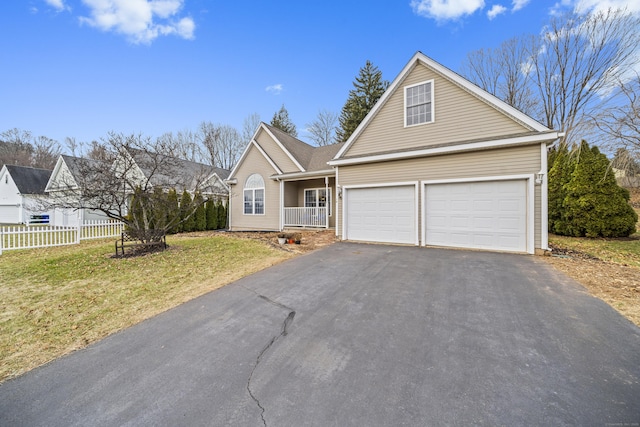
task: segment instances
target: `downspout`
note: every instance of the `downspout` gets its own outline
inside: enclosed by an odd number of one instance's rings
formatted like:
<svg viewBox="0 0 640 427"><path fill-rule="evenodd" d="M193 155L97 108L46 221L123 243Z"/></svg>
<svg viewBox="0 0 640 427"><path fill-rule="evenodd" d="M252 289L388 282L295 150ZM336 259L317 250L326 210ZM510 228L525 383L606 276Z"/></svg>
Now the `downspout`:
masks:
<svg viewBox="0 0 640 427"><path fill-rule="evenodd" d="M541 249L546 251L550 250L548 244L548 168L548 159L547 144L542 142L541 147L541 169L540 174L542 174L542 181L540 189L541 193Z"/></svg>
<svg viewBox="0 0 640 427"><path fill-rule="evenodd" d="M228 193L227 210L227 230L231 232L231 201L232 197L233 185L229 183L228 185L229 189Z"/></svg>
<svg viewBox="0 0 640 427"><path fill-rule="evenodd" d="M280 178L276 178L279 183L280 187L279 201L280 205L279 212L279 229L281 232L284 228L284 182Z"/></svg>
<svg viewBox="0 0 640 427"><path fill-rule="evenodd" d="M329 177L325 175L325 196L327 199L325 202L325 228L328 229L329 227L329 211L330 205L329 207L328 199L330 199L329 186Z"/></svg>
<svg viewBox="0 0 640 427"><path fill-rule="evenodd" d="M339 237L339 224L340 226L339 219L340 217L338 208L340 201L342 197L341 188L340 190L338 175L339 167L335 165L335 187L336 191L335 210L335 231L336 237Z"/></svg>

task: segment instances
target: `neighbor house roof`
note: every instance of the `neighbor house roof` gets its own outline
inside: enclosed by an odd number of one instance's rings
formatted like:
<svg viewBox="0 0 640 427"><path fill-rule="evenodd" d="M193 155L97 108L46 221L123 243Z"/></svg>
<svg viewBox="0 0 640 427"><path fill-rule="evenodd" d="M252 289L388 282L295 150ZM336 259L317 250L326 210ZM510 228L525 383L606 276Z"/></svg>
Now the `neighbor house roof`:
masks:
<svg viewBox="0 0 640 427"><path fill-rule="evenodd" d="M5 165L13 180L21 194L44 194L44 191L52 172L51 170L13 165Z"/></svg>
<svg viewBox="0 0 640 427"><path fill-rule="evenodd" d="M229 171L218 167L182 159L175 157L157 154L157 160L158 162L171 164L175 171L182 174L188 179L190 188L195 188L198 182L210 178L215 174L223 182L229 175ZM154 174L151 168L154 162L152 156L156 155L139 149L129 148L128 151L144 175L148 177L151 176L150 182L155 185L163 185L173 182L175 177L167 176L168 170L159 171Z"/></svg>

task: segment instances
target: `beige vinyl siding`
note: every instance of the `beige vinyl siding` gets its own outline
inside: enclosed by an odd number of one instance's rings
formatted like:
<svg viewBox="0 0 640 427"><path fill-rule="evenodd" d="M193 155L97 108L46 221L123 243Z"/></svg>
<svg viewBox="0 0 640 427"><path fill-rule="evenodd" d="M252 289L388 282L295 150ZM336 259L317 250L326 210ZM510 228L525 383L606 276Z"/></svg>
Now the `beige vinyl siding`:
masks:
<svg viewBox="0 0 640 427"><path fill-rule="evenodd" d="M356 156L431 145L493 138L499 136L531 132L528 128L482 101L459 86L453 83L422 64L418 64L407 75L367 127L346 152L344 156ZM404 87L433 79L434 103L434 122L404 128Z"/></svg>
<svg viewBox="0 0 640 427"><path fill-rule="evenodd" d="M264 129L261 129L256 139L256 140L260 146L266 153L284 173L291 172L299 172L300 170L291 159L276 142L271 137Z"/></svg>
<svg viewBox="0 0 640 427"><path fill-rule="evenodd" d="M535 174L540 171L541 164L539 144L524 146L454 154L350 166L341 166L338 173L340 186L365 185L400 182L408 182L438 180L502 176L511 175ZM540 247L540 186L536 185L535 190L535 247ZM338 226L342 228L342 216ZM340 216L342 208L340 205Z"/></svg>
<svg viewBox="0 0 640 427"><path fill-rule="evenodd" d="M231 212L231 229L235 231L242 230L279 230L279 226L280 222L279 218L280 214L279 182L272 180L269 177L276 172L273 168L256 147L252 146L249 150L242 163L236 172L235 177L237 180L237 184L231 186L230 194ZM265 183L265 215L244 215L244 205L243 192L246 179L254 173L259 173L262 177Z"/></svg>
<svg viewBox="0 0 640 427"><path fill-rule="evenodd" d="M299 207L298 200L298 188L296 182L284 182L284 207Z"/></svg>

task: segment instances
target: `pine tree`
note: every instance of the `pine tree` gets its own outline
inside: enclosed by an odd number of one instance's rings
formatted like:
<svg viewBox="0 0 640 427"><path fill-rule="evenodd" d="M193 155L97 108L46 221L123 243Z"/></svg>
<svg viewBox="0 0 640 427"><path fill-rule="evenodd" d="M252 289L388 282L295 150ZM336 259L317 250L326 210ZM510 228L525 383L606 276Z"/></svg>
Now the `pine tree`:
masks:
<svg viewBox="0 0 640 427"><path fill-rule="evenodd" d="M191 196L187 190L184 190L181 198L180 207L180 215L182 222L182 232L189 232L194 231L195 227L194 208L193 200Z"/></svg>
<svg viewBox="0 0 640 427"><path fill-rule="evenodd" d="M218 200L217 204L216 205L218 216L218 221L217 228L219 229L223 229L227 228L227 208L223 202L221 201L223 200Z"/></svg>
<svg viewBox="0 0 640 427"><path fill-rule="evenodd" d="M129 233L133 233L135 229L141 229L144 225L145 220L144 216L144 212L142 204L142 191L138 185L134 190L133 194L131 197L127 216L134 228L125 230Z"/></svg>
<svg viewBox="0 0 640 427"><path fill-rule="evenodd" d="M578 237L582 236L591 237L625 237L635 232L638 216L628 202L629 198L629 192L618 185L610 168L609 160L595 146L591 148L584 140L580 147L580 156L577 162L571 178L565 189L567 193L563 203L567 222L567 234Z"/></svg>
<svg viewBox="0 0 640 427"><path fill-rule="evenodd" d="M382 72L375 66L371 62L367 60L365 66L359 70L359 74L353 83L354 89L350 90L348 98L342 109L339 119L339 127L336 132L336 138L338 142L343 142L347 140L380 98L389 86L389 82L382 79Z"/></svg>
<svg viewBox="0 0 640 427"><path fill-rule="evenodd" d="M167 223L167 215L168 201L167 194L163 191L161 187L155 187L152 195L151 196L151 200L153 207L152 214L152 218L150 228L153 229L164 229Z"/></svg>
<svg viewBox="0 0 640 427"><path fill-rule="evenodd" d="M178 198L177 193L175 189L171 188L167 194L167 201L166 220L168 225L173 224L168 231L171 235L181 231L180 224L180 212Z"/></svg>
<svg viewBox="0 0 640 427"><path fill-rule="evenodd" d="M563 205L567 193L565 188L571 178L575 165L572 155L566 145L564 144L555 149L550 153L549 158L553 160L548 177L548 228L550 232L563 235L567 233L567 225L564 213L565 211Z"/></svg>
<svg viewBox="0 0 640 427"><path fill-rule="evenodd" d="M296 125L290 120L288 112L283 104L279 111L275 113L270 123L272 126L277 128L285 132L294 137L298 137Z"/></svg>
<svg viewBox="0 0 640 427"><path fill-rule="evenodd" d="M196 193L194 199L194 203L196 207L194 215L194 231L202 231L206 230L207 223L206 220L206 215L204 201L203 197L200 193Z"/></svg>
<svg viewBox="0 0 640 427"><path fill-rule="evenodd" d="M212 199L208 199L205 205L206 219L206 230L213 230L217 229L217 213L215 203Z"/></svg>

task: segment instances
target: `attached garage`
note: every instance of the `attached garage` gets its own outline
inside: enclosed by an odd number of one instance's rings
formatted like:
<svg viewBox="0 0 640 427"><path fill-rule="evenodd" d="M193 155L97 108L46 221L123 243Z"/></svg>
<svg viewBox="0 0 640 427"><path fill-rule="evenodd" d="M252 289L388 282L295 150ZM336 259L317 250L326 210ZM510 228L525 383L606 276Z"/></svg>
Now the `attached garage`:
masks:
<svg viewBox="0 0 640 427"><path fill-rule="evenodd" d="M347 240L367 241L389 243L418 244L417 237L417 184L400 184L394 185L368 187L364 188L344 188L343 202L345 207L344 218L345 235Z"/></svg>
<svg viewBox="0 0 640 427"><path fill-rule="evenodd" d="M21 222L20 215L20 209L19 205L0 205L0 224L16 224Z"/></svg>
<svg viewBox="0 0 640 427"><path fill-rule="evenodd" d="M428 245L518 252L530 252L528 226L528 179L511 179L490 181L438 183L425 184L424 191L425 206L423 243Z"/></svg>

